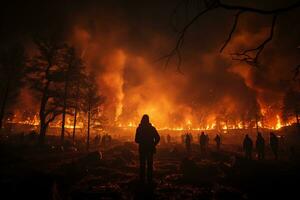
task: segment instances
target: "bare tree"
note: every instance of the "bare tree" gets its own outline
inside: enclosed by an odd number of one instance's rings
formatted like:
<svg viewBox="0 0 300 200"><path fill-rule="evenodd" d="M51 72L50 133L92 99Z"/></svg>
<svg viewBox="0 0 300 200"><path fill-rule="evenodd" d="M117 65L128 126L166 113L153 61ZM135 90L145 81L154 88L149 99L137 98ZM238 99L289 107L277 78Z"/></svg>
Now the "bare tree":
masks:
<svg viewBox="0 0 300 200"><path fill-rule="evenodd" d="M47 39L39 38L35 40L35 43L39 53L29 60L27 70L27 76L30 83L31 87L36 94L40 101L39 117L40 121L40 143L44 143L45 138L47 129L50 123L58 116L62 113L60 105L61 99L60 100L61 94L59 92L63 82L63 75L60 68L63 62L63 54L65 50L65 45L62 44L54 39Z"/></svg>
<svg viewBox="0 0 300 200"><path fill-rule="evenodd" d="M95 79L95 75L94 74L90 74L88 77L87 83L85 89L85 99L84 97L85 103L85 111L86 111L88 116L87 129L87 150L89 150L90 144L90 133L91 123L94 117L99 117L97 114L99 108L104 102L104 97L99 94L99 89L98 91L97 83Z"/></svg>
<svg viewBox="0 0 300 200"><path fill-rule="evenodd" d="M75 136L76 119L78 107L79 95L81 88L84 83L83 83L86 79L84 72L84 66L82 61L78 55L76 53L75 49L72 47L67 47L67 49L64 56L64 67L62 68L62 72L64 75L64 85L62 93L62 120L61 135L61 139L62 143L64 141L65 129L65 119L67 114L72 114L71 112L67 112L68 110L73 109L74 109L74 119L73 140Z"/></svg>
<svg viewBox="0 0 300 200"><path fill-rule="evenodd" d="M227 38L224 43L220 48L220 52L223 52L232 39L233 36L238 26L241 15L248 13L252 13L258 15L262 15L267 17L271 17L270 30L268 35L263 41L252 48L246 49L240 52L232 53L231 55L233 60L238 60L254 66L259 66L259 58L262 52L265 48L272 40L274 35L274 31L279 17L283 14L293 11L300 7L300 1L298 0L286 6L272 9L263 9L252 7L245 6L237 4L237 5L226 3L222 0L197 0L198 3L202 3L202 5L197 12L191 19L187 20L187 23L180 29L177 28L177 23L173 24L177 31L177 42L174 48L166 55L161 58L166 59L166 66L170 60L173 56L177 56L178 62L178 69L180 72L181 56L180 51L182 47L186 34L199 18L212 11L218 9L226 10L230 11L235 12L233 23L231 30L229 33ZM172 15L172 19L176 19L179 9L184 5L186 9L186 12L188 12L188 7L192 0L182 0L176 7Z"/></svg>

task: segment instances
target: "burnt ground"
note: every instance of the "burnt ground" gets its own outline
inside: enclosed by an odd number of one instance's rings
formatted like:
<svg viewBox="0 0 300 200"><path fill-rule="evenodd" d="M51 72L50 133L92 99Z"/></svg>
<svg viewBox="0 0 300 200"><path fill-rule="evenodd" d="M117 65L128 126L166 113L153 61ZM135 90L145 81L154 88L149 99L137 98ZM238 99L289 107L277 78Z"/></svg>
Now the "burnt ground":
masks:
<svg viewBox="0 0 300 200"><path fill-rule="evenodd" d="M166 145L160 145L155 156L155 180L153 184L141 184L138 179L138 161L137 148L135 144L115 141L110 145L106 147L101 146L88 152L83 150L70 147L61 148L60 146L48 145L41 147L33 143L21 142L12 142L7 139L1 141L0 181L1 199L47 199L56 200L63 199L82 200L105 199L218 199L298 199L291 196L298 194L299 168L299 161L289 161L283 158L278 161L273 160L268 153L266 161L247 161L242 158L238 147L224 145L221 151L215 151L214 146L210 146L210 151L205 155L200 155L197 144L193 146L193 151L190 156L187 156L182 145L178 144Z"/></svg>

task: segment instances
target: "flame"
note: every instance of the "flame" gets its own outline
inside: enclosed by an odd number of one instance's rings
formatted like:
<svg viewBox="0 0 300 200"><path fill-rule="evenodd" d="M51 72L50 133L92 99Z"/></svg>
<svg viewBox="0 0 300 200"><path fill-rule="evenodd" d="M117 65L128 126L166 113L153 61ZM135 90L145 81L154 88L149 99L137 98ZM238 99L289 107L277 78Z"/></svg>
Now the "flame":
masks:
<svg viewBox="0 0 300 200"><path fill-rule="evenodd" d="M279 115L276 115L277 122L275 128L277 130L281 128L282 126L281 121Z"/></svg>

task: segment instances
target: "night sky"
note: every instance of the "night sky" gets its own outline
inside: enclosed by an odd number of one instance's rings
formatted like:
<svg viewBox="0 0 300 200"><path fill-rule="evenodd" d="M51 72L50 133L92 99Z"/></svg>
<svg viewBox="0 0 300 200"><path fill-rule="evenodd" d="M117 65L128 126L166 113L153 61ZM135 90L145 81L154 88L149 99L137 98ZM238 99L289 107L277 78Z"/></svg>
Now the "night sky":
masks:
<svg viewBox="0 0 300 200"><path fill-rule="evenodd" d="M274 113L280 109L280 102L284 93L293 77L293 70L300 62L299 50L300 41L299 8L279 16L275 29L274 38L263 51L260 57L260 67L254 67L239 61L233 61L230 56L231 53L254 47L268 35L272 18L268 16L245 13L240 19L237 30L223 53L219 52L230 31L236 12L219 9L214 10L199 18L187 32L181 52L182 56L182 62L180 68L183 74L178 72L176 56L173 57L169 65L165 66L165 60L157 60L161 57L169 53L176 44L177 36L172 22L176 22L178 31L204 6L202 1L190 1L187 6L181 6L177 14L172 17L173 12L179 1L171 0L140 1L136 0L127 1L123 0L83 1L66 0L58 1L39 1L10 1L2 4L0 13L1 17L1 48L5 48L18 41L22 42L30 53L33 47L32 38L39 34L56 34L63 40L75 46L78 50L89 69L97 73L98 77L99 89L103 95L107 97L106 110L108 117L126 122L130 120L137 121L141 114L146 112L155 117L154 122L160 126L168 125L172 122L191 120L195 123L209 120L225 110L236 116L244 115L240 110L247 110L255 101L263 108L274 106ZM269 1L225 1L231 4L237 4L266 9L270 9L290 4L296 1ZM22 92L20 104L32 104L22 98Z"/></svg>

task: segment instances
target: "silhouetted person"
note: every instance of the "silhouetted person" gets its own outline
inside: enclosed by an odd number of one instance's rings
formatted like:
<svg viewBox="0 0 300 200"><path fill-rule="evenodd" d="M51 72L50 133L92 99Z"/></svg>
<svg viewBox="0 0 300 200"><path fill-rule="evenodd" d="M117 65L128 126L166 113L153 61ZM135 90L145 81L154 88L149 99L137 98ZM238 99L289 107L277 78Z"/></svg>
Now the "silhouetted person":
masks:
<svg viewBox="0 0 300 200"><path fill-rule="evenodd" d="M143 115L143 116L139 125L136 131L135 140L135 142L139 144L140 169L140 177L141 181L145 181L146 162L147 164L147 178L148 182L152 182L153 168L153 155L156 151L155 146L159 143L160 137L155 127L150 123L148 115Z"/></svg>
<svg viewBox="0 0 300 200"><path fill-rule="evenodd" d="M167 141L169 145L171 142L171 137L168 133L167 137Z"/></svg>
<svg viewBox="0 0 300 200"><path fill-rule="evenodd" d="M272 151L274 155L276 160L278 159L278 153L279 145L279 141L276 135L272 132L270 134L270 146Z"/></svg>
<svg viewBox="0 0 300 200"><path fill-rule="evenodd" d="M205 135L204 132L202 132L199 140L201 153L204 153L205 152L206 144L206 140L207 140Z"/></svg>
<svg viewBox="0 0 300 200"><path fill-rule="evenodd" d="M220 148L221 143L221 139L220 135L217 134L214 140L215 140L217 148L218 151Z"/></svg>
<svg viewBox="0 0 300 200"><path fill-rule="evenodd" d="M257 136L256 143L256 148L257 152L258 160L263 160L265 156L265 141L260 132L259 131Z"/></svg>
<svg viewBox="0 0 300 200"><path fill-rule="evenodd" d="M243 147L245 154L246 159L252 160L250 159L252 159L252 155L253 143L251 139L248 135L249 134L247 134L244 139L243 143Z"/></svg>
<svg viewBox="0 0 300 200"><path fill-rule="evenodd" d="M185 137L185 144L187 152L190 153L191 151L191 137L189 133L187 133Z"/></svg>

